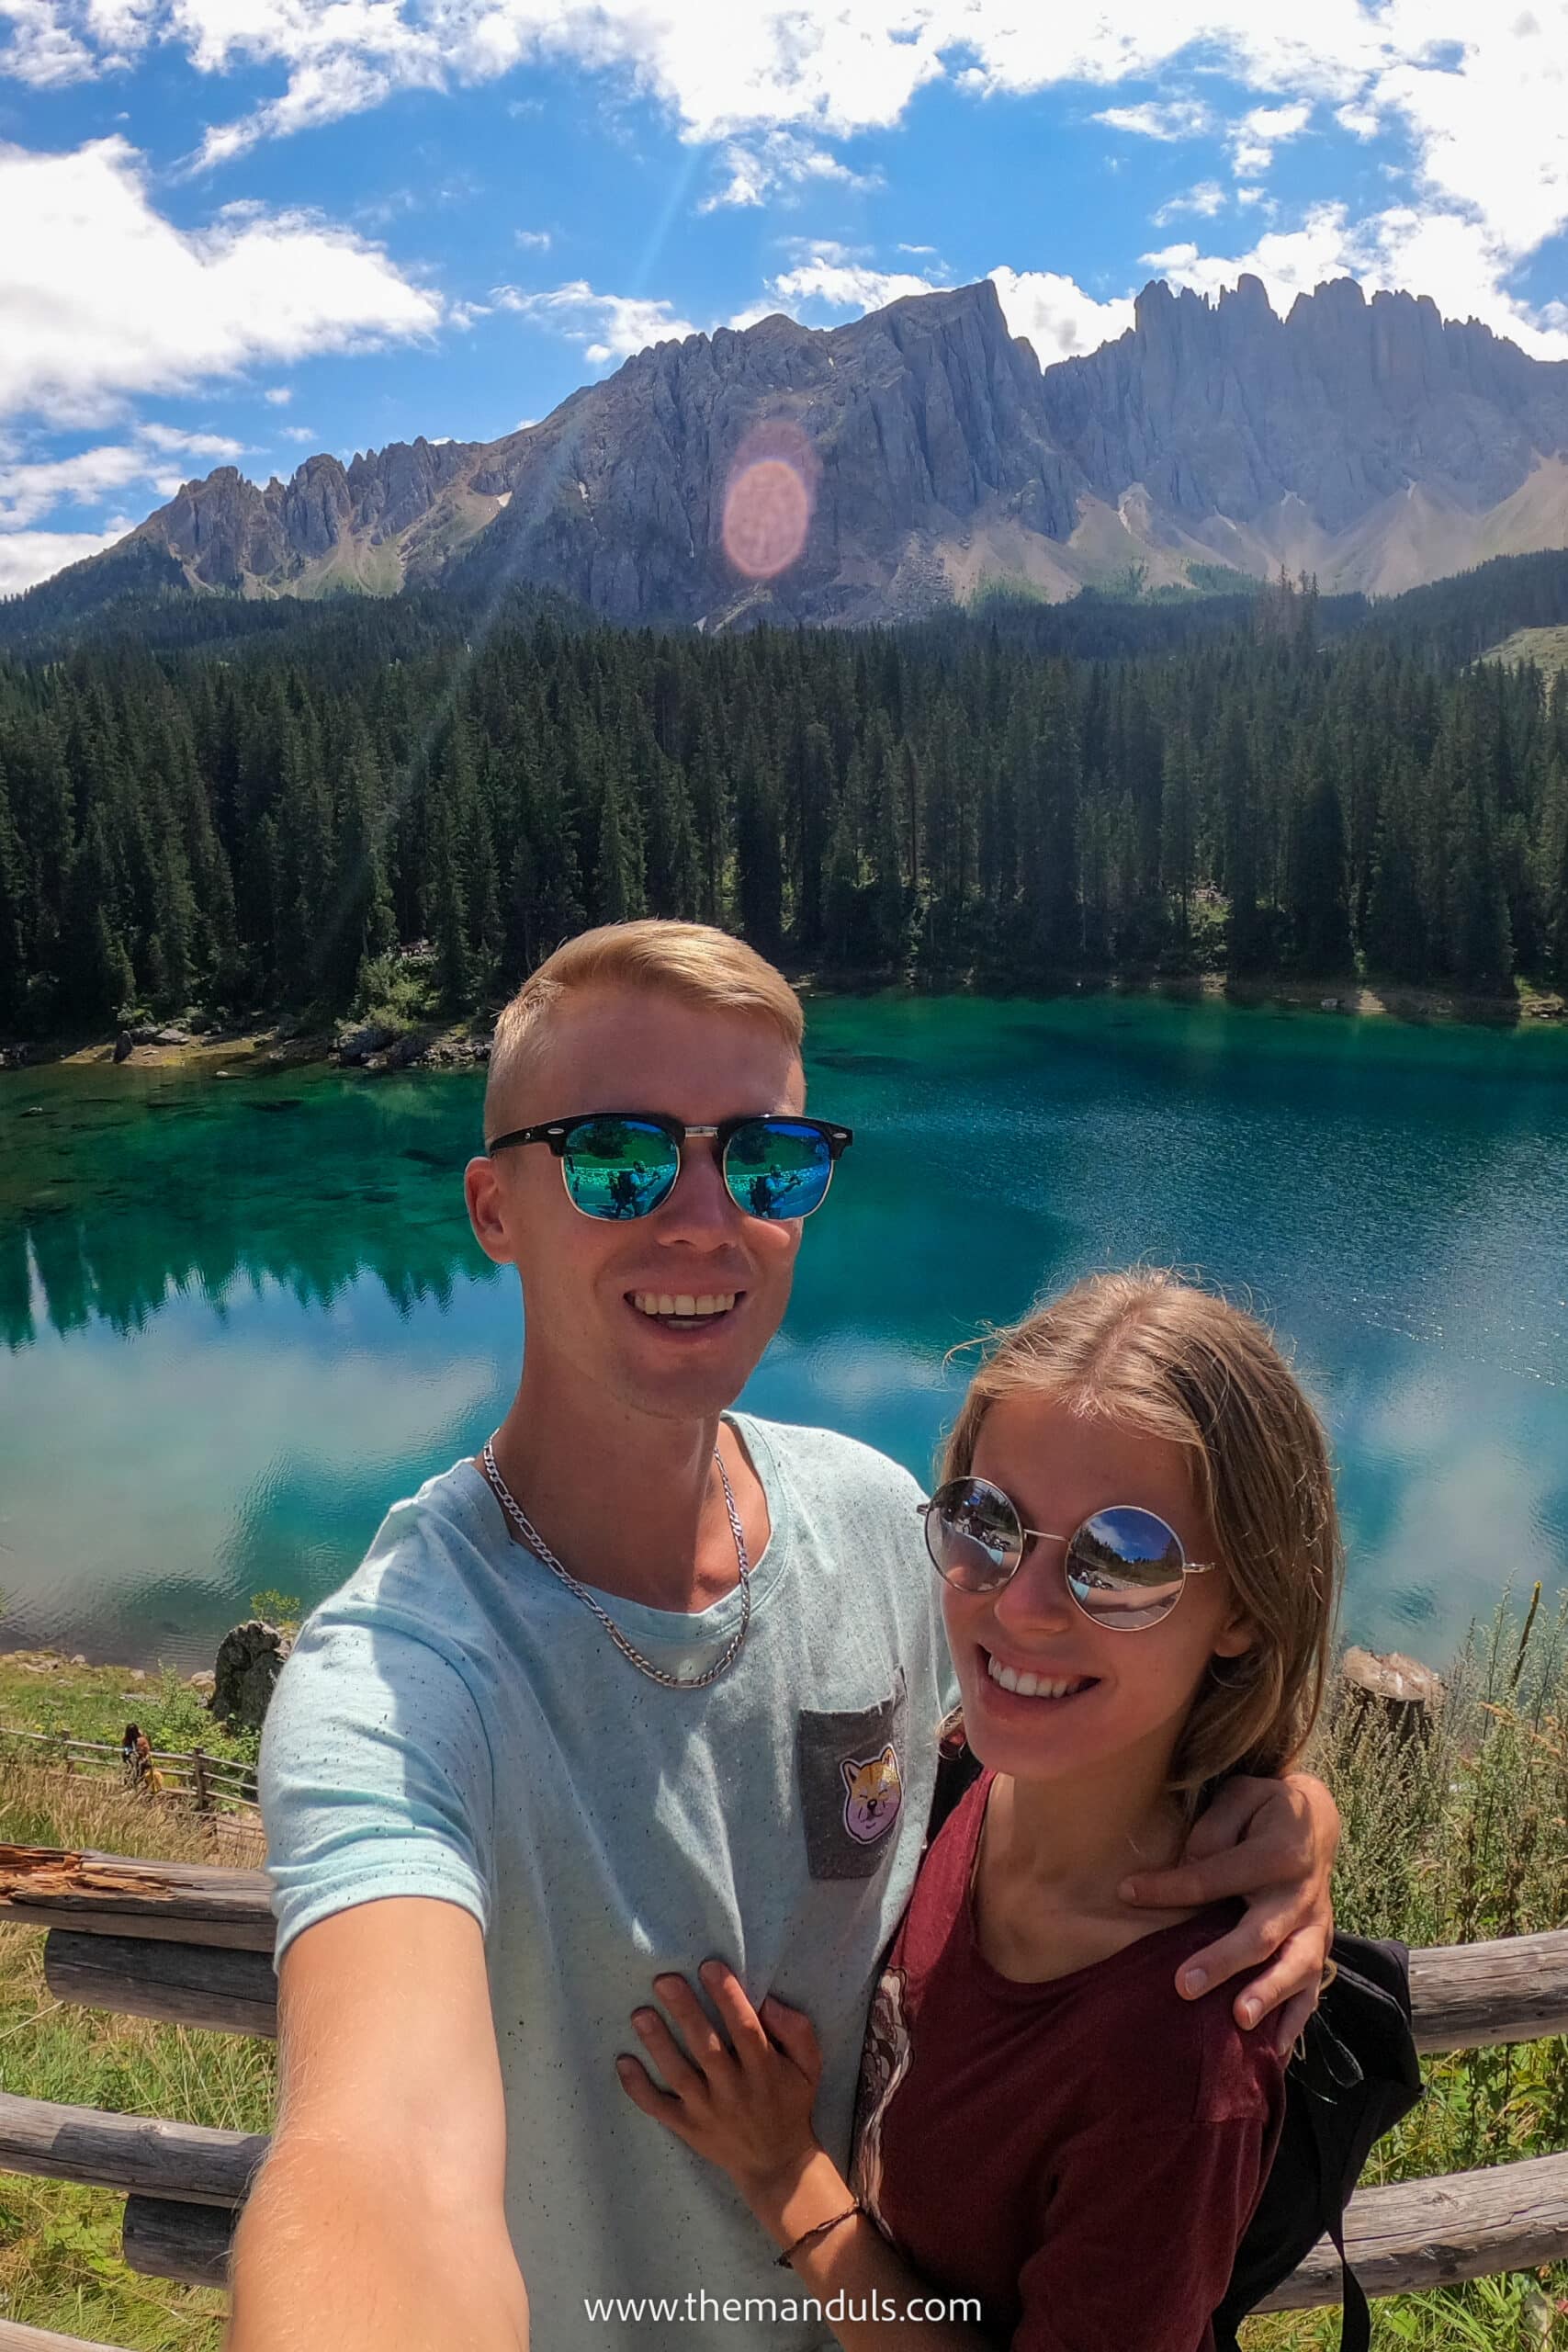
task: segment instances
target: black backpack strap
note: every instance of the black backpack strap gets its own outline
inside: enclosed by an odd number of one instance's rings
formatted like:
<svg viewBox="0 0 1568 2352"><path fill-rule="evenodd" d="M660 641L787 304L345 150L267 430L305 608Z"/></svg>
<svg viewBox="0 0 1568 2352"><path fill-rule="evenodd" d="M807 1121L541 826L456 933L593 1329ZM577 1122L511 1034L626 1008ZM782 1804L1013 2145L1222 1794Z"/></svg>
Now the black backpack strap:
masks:
<svg viewBox="0 0 1568 2352"><path fill-rule="evenodd" d="M1341 2260L1342 2324L1340 2352L1370 2352L1371 2321L1368 2300L1345 2248L1342 2222L1337 2216L1330 2222L1328 2234Z"/></svg>
<svg viewBox="0 0 1568 2352"><path fill-rule="evenodd" d="M969 1789L980 1776L983 1767L964 1742L961 1725L951 1733L944 1727L939 1746L939 1757L931 1805L927 1826L926 1842L929 1847Z"/></svg>
<svg viewBox="0 0 1568 2352"><path fill-rule="evenodd" d="M1327 2216L1327 2234L1340 2259L1342 2312L1340 2352L1370 2352L1371 2322L1369 2302L1345 2247L1342 2212L1335 2191L1333 2157L1325 2139L1324 2107L1319 2098L1310 2093L1305 2102L1319 2168L1320 2191Z"/></svg>

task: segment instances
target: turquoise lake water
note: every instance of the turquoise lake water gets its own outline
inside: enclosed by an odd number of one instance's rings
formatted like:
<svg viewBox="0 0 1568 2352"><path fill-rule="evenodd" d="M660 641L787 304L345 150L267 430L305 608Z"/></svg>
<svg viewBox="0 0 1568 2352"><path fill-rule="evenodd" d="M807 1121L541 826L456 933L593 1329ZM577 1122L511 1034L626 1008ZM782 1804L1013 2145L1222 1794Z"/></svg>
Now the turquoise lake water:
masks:
<svg viewBox="0 0 1568 2352"><path fill-rule="evenodd" d="M1398 1026L1327 1015L1104 997L1000 1003L959 999L815 1001L808 1062L812 1107L858 1130L831 1199L807 1227L792 1310L746 1401L764 1414L835 1423L925 1472L964 1378L942 1361L954 1343L1083 1271L1148 1259L1201 1271L1249 1298L1290 1340L1331 1422L1349 1544L1348 1634L1441 1662L1506 1583L1568 1585L1568 1036ZM388 1501L483 1440L513 1387L520 1326L514 1284L482 1260L467 1229L459 1172L478 1136L481 1086L476 1075L284 1072L223 1080L130 1066L0 1076L0 1640L146 1664L209 1665L217 1638L264 1587L315 1600L351 1569Z"/></svg>

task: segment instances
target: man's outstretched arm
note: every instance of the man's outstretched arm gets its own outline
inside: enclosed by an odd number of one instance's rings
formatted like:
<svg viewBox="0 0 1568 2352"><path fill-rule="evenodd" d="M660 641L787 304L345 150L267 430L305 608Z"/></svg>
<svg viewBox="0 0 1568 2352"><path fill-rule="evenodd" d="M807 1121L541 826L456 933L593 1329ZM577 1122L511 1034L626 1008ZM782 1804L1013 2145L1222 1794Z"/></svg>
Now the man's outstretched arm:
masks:
<svg viewBox="0 0 1568 2352"><path fill-rule="evenodd" d="M1238 1776L1226 1782L1194 1826L1180 1862L1171 1870L1133 1877L1122 1890L1127 1900L1153 1907L1195 1908L1233 1895L1246 1898L1247 1913L1230 1934L1184 1962L1178 1989L1189 1999L1237 1975L1261 1970L1235 1996L1235 2016L1245 2029L1269 2018L1280 2052L1289 2051L1315 2007L1333 1932L1331 1880L1341 1829L1338 1813L1329 1791L1311 1775L1296 1773L1275 1781Z"/></svg>
<svg viewBox="0 0 1568 2352"><path fill-rule="evenodd" d="M279 1971L281 2093L275 2144L241 2217L231 2270L232 2313L225 2352L527 2352L528 2301L503 2218L505 2117L480 1927L461 1906L425 1896L367 1901L304 1929L286 1951Z"/></svg>

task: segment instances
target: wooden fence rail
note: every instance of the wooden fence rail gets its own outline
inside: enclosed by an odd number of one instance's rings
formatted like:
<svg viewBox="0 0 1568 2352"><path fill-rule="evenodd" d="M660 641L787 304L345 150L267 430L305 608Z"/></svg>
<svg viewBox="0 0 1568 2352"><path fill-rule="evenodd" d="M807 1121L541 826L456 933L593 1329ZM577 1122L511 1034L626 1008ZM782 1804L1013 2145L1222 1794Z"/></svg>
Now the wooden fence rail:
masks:
<svg viewBox="0 0 1568 2352"><path fill-rule="evenodd" d="M69 1927L83 1932L197 1943L228 1949L272 1951L276 1933L265 1875L258 1870L132 1860L104 1853L0 1845L0 1920L9 1917L39 1928Z"/></svg>
<svg viewBox="0 0 1568 2352"><path fill-rule="evenodd" d="M270 1964L262 1973L246 1964L253 1955L272 1952L275 1932L265 1871L130 1861L110 1855L0 1845L0 1916L62 1931L46 1945L46 1970L58 1970L62 1983L94 1980L100 1995L91 2005L240 2031L270 2031L275 1985ZM1568 1933L1567 1929L1535 1936L1416 1951L1410 1960L1417 2044L1427 2053L1568 2034ZM149 1939L182 1948L180 1960L164 1962L149 1949ZM86 1948L89 1937L113 1944L96 1957Z"/></svg>
<svg viewBox="0 0 1568 2352"><path fill-rule="evenodd" d="M115 2352L115 2348L85 2340L24 2325L0 2318L0 2352Z"/></svg>
<svg viewBox="0 0 1568 2352"><path fill-rule="evenodd" d="M0 1845L0 1920L46 1929L45 1980L61 2000L200 2028L269 2035L276 2032L274 1928L264 1872ZM123 2189L126 2261L143 2274L222 2286L235 2216L268 2144L265 2137L65 2107L0 2095L0 2167ZM1568 2258L1568 2154L1359 2191L1347 2211L1346 2245L1371 2296L1396 2294ZM1568 2032L1568 1928L1556 1933L1413 1952L1411 1971L1417 2044L1427 2052L1529 2041ZM1305 2308L1337 2300L1338 2259L1325 2243L1263 2308ZM21 2332L13 2352L108 2352ZM0 2325L0 2352L14 2348Z"/></svg>
<svg viewBox="0 0 1568 2352"><path fill-rule="evenodd" d="M255 1812L259 1804L255 1768L198 1749L188 1751L149 1750L162 1785L162 1792L186 1798L203 1812L213 1810L217 1802ZM127 1777L127 1758L120 1744L85 1740L63 1734L46 1734L0 1724L0 1743L21 1742L58 1758L65 1772L97 1773L107 1778Z"/></svg>
<svg viewBox="0 0 1568 2352"><path fill-rule="evenodd" d="M1346 2211L1346 2248L1369 2299L1411 2292L1562 2260L1568 2250L1568 2154L1522 2160L1461 2175L1425 2178L1356 2192ZM1309 2308L1336 2301L1340 2290L1339 2256L1325 2239L1283 2285L1259 2307L1266 2310Z"/></svg>
<svg viewBox="0 0 1568 2352"><path fill-rule="evenodd" d="M0 2091L0 2165L9 2171L175 2200L238 2208L267 2149L268 2136L121 2114L35 2099Z"/></svg>

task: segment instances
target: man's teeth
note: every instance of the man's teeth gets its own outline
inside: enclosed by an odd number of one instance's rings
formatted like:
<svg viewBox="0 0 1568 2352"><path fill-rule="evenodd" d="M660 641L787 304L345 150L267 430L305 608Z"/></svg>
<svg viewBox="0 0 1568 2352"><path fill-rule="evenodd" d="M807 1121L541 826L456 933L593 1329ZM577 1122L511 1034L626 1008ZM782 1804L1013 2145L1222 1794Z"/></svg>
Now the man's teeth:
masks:
<svg viewBox="0 0 1568 2352"><path fill-rule="evenodd" d="M694 1317L712 1316L729 1311L736 1304L737 1294L703 1295L699 1295L644 1293L634 1294L633 1302L637 1310L650 1317Z"/></svg>
<svg viewBox="0 0 1568 2352"><path fill-rule="evenodd" d="M987 1656L987 1677L1008 1690L1023 1696L1054 1699L1061 1698L1089 1687L1091 1678L1053 1679L1016 1670L1001 1664L992 1656Z"/></svg>

